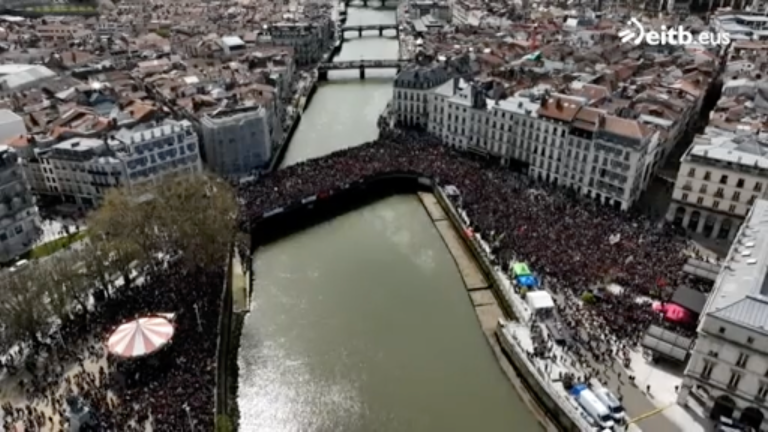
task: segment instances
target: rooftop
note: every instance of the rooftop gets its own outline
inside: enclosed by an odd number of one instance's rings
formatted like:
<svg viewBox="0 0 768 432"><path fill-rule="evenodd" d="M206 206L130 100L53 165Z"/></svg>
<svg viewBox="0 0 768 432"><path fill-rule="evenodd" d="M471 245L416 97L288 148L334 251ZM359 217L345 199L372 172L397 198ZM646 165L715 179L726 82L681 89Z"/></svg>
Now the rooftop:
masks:
<svg viewBox="0 0 768 432"><path fill-rule="evenodd" d="M766 275L768 271L768 201L761 199L755 202L739 232L729 252L704 310L704 314L753 329L768 334L768 279Z"/></svg>

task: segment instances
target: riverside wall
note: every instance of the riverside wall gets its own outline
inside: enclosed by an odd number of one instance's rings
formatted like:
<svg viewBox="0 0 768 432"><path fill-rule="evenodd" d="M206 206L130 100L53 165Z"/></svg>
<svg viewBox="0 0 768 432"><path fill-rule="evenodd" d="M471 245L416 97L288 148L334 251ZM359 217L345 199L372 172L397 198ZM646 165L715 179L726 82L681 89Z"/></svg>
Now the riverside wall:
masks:
<svg viewBox="0 0 768 432"><path fill-rule="evenodd" d="M393 172L369 177L306 197L285 207L273 209L248 221L247 229L251 235L251 245L254 250L260 246L277 240L288 235L394 194L425 191L433 193L454 227L459 232L490 284L490 288L507 318L515 319L518 315L506 284L501 279L477 239L463 235L465 227L457 210L439 186L439 181L414 172ZM524 392L534 399L535 406L529 406L549 430L581 431L570 415L570 408L562 398L556 398L552 386L537 373L535 366L530 363L520 346L513 347L497 332L497 339L519 379L518 383L513 382L520 392Z"/></svg>

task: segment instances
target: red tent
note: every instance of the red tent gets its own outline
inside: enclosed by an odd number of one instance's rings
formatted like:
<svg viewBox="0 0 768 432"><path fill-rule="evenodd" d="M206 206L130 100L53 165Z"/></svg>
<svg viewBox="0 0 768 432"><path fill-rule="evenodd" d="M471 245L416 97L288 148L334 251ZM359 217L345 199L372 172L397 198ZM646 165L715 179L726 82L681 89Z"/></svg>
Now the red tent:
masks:
<svg viewBox="0 0 768 432"><path fill-rule="evenodd" d="M671 322L678 323L688 323L693 321L694 319L693 315L686 309L676 304L670 303L663 304L659 302L654 302L652 306L653 310L664 314L665 319Z"/></svg>

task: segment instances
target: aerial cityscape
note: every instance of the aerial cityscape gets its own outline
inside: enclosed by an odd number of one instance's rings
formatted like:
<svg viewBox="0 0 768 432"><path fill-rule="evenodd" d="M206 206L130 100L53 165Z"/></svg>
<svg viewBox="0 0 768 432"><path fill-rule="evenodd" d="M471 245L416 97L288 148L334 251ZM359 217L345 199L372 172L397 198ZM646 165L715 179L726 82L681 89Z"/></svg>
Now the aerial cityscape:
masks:
<svg viewBox="0 0 768 432"><path fill-rule="evenodd" d="M271 431L745 431L768 430L768 2L705 1L291 0L164 1L160 0L3 0L0 16L0 418L5 431Z"/></svg>

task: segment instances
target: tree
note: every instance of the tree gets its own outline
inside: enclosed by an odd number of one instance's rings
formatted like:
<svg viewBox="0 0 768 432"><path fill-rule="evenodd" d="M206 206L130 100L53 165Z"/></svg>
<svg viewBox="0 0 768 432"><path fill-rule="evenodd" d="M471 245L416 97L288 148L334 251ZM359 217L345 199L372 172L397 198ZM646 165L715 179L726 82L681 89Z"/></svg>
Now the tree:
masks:
<svg viewBox="0 0 768 432"><path fill-rule="evenodd" d="M234 191L230 185L221 179L207 174L186 174L162 177L155 183L141 187L112 189L107 195L101 207L91 215L88 225L91 237L105 241L109 249L147 263L151 262L159 256L178 255L182 258L203 266L222 265L232 241L236 226L237 204Z"/></svg>
<svg viewBox="0 0 768 432"><path fill-rule="evenodd" d="M220 414L216 416L215 422L215 426L216 432L230 432L235 431L231 419L225 414Z"/></svg>
<svg viewBox="0 0 768 432"><path fill-rule="evenodd" d="M49 311L45 297L45 293L40 286L35 285L26 275L34 273L29 269L25 269L14 273L4 275L2 282L2 301L0 301L0 319L10 338L17 341L28 341L36 345L42 344L39 334L46 326L50 317Z"/></svg>

